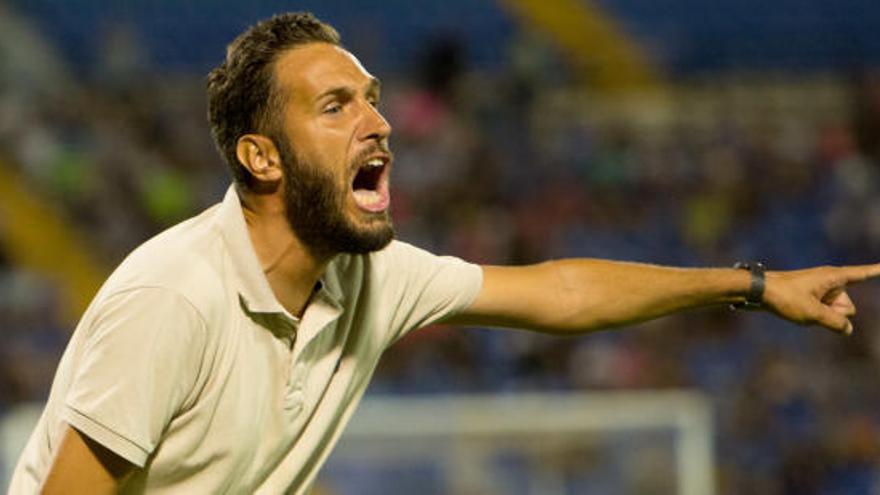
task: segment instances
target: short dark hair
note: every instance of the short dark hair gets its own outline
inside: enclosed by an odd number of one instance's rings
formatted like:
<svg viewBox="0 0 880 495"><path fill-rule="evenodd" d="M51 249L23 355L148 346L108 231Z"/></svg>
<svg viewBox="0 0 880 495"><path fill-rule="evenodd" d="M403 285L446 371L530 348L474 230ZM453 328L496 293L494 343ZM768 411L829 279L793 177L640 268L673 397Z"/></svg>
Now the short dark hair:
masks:
<svg viewBox="0 0 880 495"><path fill-rule="evenodd" d="M237 185L246 189L251 187L252 177L238 160L236 153L237 141L243 134L258 133L273 136L278 135L279 115L275 109L283 108L286 98L274 85L274 63L282 52L295 46L318 42L340 45L340 36L334 28L307 12L279 14L259 22L241 34L228 45L225 60L210 72L207 79L208 117L212 136L219 151L229 167Z"/></svg>

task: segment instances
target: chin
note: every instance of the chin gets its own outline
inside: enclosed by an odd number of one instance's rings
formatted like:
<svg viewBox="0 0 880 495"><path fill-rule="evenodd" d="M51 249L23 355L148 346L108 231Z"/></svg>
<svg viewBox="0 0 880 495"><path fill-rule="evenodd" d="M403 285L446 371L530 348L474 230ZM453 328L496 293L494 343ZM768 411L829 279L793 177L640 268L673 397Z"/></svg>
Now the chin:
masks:
<svg viewBox="0 0 880 495"><path fill-rule="evenodd" d="M395 238L395 232L390 217L387 212L369 214L367 219L360 215L355 219L350 218L343 224L328 232L322 243L329 253L366 254L383 249Z"/></svg>
<svg viewBox="0 0 880 495"><path fill-rule="evenodd" d="M370 229L370 232L363 232L358 235L357 242L354 242L349 245L349 252L353 254L366 254L384 249L395 238L395 233L389 222L378 229Z"/></svg>

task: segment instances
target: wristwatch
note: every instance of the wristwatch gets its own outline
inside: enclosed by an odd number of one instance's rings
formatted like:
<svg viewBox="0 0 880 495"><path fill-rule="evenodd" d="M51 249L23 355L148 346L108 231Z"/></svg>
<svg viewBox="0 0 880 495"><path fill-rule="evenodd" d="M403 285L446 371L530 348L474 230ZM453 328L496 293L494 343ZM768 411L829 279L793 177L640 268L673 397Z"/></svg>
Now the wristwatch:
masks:
<svg viewBox="0 0 880 495"><path fill-rule="evenodd" d="M731 309L736 310L740 309L745 310L757 310L762 308L763 304L763 296L766 284L765 279L765 271L766 267L763 263L755 261L745 262L741 261L734 264L733 268L737 269L748 270L751 275L750 289L744 301L731 304Z"/></svg>

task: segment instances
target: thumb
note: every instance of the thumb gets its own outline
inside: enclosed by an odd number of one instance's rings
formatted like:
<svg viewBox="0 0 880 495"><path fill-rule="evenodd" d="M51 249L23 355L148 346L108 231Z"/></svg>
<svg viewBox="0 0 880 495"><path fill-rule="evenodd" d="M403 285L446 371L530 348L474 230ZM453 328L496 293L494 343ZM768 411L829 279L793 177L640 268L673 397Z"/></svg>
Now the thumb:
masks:
<svg viewBox="0 0 880 495"><path fill-rule="evenodd" d="M817 304L818 308L816 322L817 323L837 333L841 333L845 335L851 335L853 328L851 322L843 315L831 309L830 307L823 304Z"/></svg>

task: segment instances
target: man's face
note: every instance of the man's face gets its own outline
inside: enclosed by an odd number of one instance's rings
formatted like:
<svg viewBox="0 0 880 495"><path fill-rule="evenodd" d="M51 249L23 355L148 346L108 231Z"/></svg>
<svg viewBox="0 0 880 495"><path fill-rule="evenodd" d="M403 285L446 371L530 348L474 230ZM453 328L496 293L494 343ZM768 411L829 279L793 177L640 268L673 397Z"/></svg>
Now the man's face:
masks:
<svg viewBox="0 0 880 495"><path fill-rule="evenodd" d="M281 136L273 136L284 168L286 209L291 227L307 246L318 254L327 255L342 252L364 253L380 249L389 243L394 234L389 214L390 198L389 180L392 157L387 145L391 128L378 111L379 85L350 53L331 44L313 43L289 50L281 56L275 66L276 89L286 95L286 105L283 110Z"/></svg>

